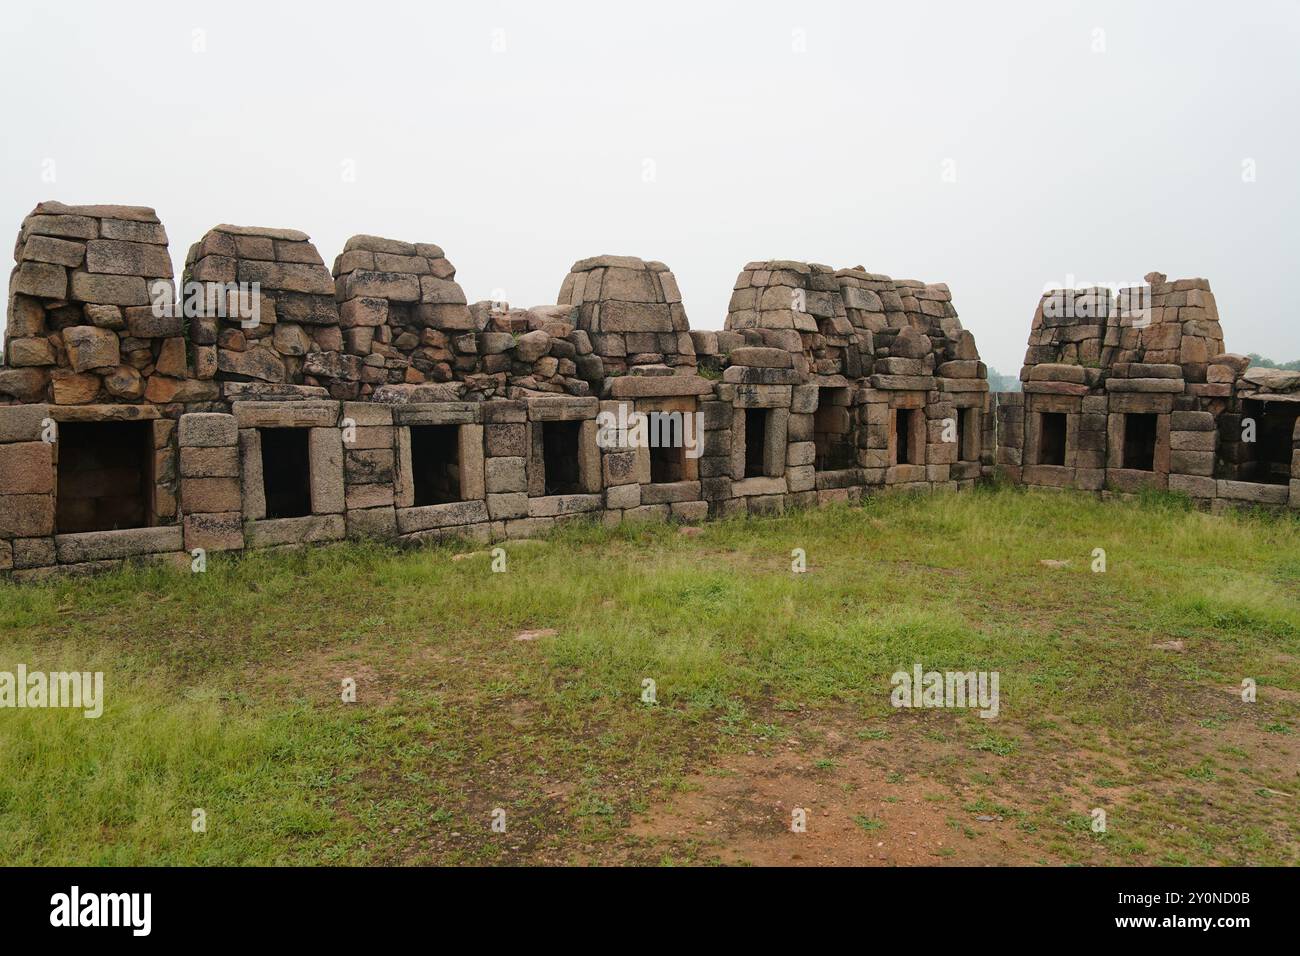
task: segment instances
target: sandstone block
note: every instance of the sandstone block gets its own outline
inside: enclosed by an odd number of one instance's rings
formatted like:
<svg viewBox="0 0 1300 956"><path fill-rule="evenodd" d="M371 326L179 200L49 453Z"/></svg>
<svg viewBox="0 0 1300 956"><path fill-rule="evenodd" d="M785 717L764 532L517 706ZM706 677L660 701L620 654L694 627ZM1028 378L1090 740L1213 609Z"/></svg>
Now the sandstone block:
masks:
<svg viewBox="0 0 1300 956"><path fill-rule="evenodd" d="M240 511L222 513L186 515L183 521L183 531L184 547L188 553L199 547L208 552L239 550L244 547L243 519Z"/></svg>
<svg viewBox="0 0 1300 956"><path fill-rule="evenodd" d="M342 540L346 533L346 523L343 513L289 518L249 521L245 522L245 533L248 547L260 547L303 544L322 541Z"/></svg>
<svg viewBox="0 0 1300 956"><path fill-rule="evenodd" d="M0 445L0 496L50 494L54 489L53 444L42 441L28 441Z"/></svg>
<svg viewBox="0 0 1300 956"><path fill-rule="evenodd" d="M56 353L51 343L45 337L15 338L9 340L5 353L5 363L14 368L51 366L57 363Z"/></svg>
<svg viewBox="0 0 1300 956"><path fill-rule="evenodd" d="M146 280L138 276L73 272L71 282L71 297L75 300L87 303L126 306L148 306L151 301Z"/></svg>
<svg viewBox="0 0 1300 956"><path fill-rule="evenodd" d="M66 268L57 264L41 262L25 261L19 265L11 280L11 292L20 293L47 299L63 299L67 297L68 280Z"/></svg>
<svg viewBox="0 0 1300 956"><path fill-rule="evenodd" d="M95 239L87 242L85 246L86 267L89 272L119 275L170 278L173 273L170 257L165 246L109 239Z"/></svg>
<svg viewBox="0 0 1300 956"><path fill-rule="evenodd" d="M525 461L525 457L493 457L485 460L486 493L495 494L511 492L526 492L528 487Z"/></svg>
<svg viewBox="0 0 1300 956"><path fill-rule="evenodd" d="M182 551L182 529L178 526L161 527L65 534L55 536L56 553L60 563L67 564L106 560L113 560L146 555Z"/></svg>
<svg viewBox="0 0 1300 956"><path fill-rule="evenodd" d="M54 530L54 499L49 493L42 494L0 495L0 538L35 537L50 535Z"/></svg>
<svg viewBox="0 0 1300 956"><path fill-rule="evenodd" d="M220 447L180 447L180 475L185 478L237 478L239 474L239 458L237 446L232 445Z"/></svg>
<svg viewBox="0 0 1300 956"><path fill-rule="evenodd" d="M185 514L233 512L242 510L242 501L239 480L232 477L221 477L203 478L185 478L181 483L181 508Z"/></svg>
<svg viewBox="0 0 1300 956"><path fill-rule="evenodd" d="M395 537L398 532L397 513L393 506L348 510L346 517L347 533L349 537L384 540Z"/></svg>

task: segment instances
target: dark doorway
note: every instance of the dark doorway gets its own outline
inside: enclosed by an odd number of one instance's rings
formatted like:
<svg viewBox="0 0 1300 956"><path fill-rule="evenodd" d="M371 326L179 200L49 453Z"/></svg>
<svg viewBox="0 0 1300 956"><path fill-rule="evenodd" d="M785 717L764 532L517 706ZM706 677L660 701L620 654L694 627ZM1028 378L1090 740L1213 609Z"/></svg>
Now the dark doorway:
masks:
<svg viewBox="0 0 1300 956"><path fill-rule="evenodd" d="M1040 423L1038 464L1064 466L1066 458L1067 418L1066 413L1045 412L1040 415Z"/></svg>
<svg viewBox="0 0 1300 956"><path fill-rule="evenodd" d="M1294 446L1294 431L1300 412L1300 402L1269 402L1247 399L1243 404L1243 425L1248 418L1255 422L1254 443L1243 442L1242 480L1264 483L1286 484L1292 478L1291 465Z"/></svg>
<svg viewBox="0 0 1300 956"><path fill-rule="evenodd" d="M581 422L572 421L542 422L545 487L545 495L568 494L577 494L582 492L580 476L579 453L579 441Z"/></svg>
<svg viewBox="0 0 1300 956"><path fill-rule="evenodd" d="M1154 460L1157 432L1157 416L1153 414L1125 414L1123 457L1123 468L1128 469L1150 471L1154 470Z"/></svg>
<svg viewBox="0 0 1300 956"><path fill-rule="evenodd" d="M651 483L664 483L679 482L685 480L685 471L684 448L680 446L658 446L652 445L650 449Z"/></svg>
<svg viewBox="0 0 1300 956"><path fill-rule="evenodd" d="M411 465L415 507L461 501L459 450L459 427L454 425L410 426Z"/></svg>
<svg viewBox="0 0 1300 956"><path fill-rule="evenodd" d="M912 451L911 433L912 425L912 416L919 413L914 409L897 408L895 412L895 464L910 464Z"/></svg>
<svg viewBox="0 0 1300 956"><path fill-rule="evenodd" d="M956 415L958 454L958 460L964 462L974 462L980 459L980 447L979 424L977 416L978 411L975 407L957 409Z"/></svg>
<svg viewBox="0 0 1300 956"><path fill-rule="evenodd" d="M311 514L310 464L308 446L308 428L264 428L259 430L260 437L264 494L267 519L299 517Z"/></svg>
<svg viewBox="0 0 1300 956"><path fill-rule="evenodd" d="M814 417L815 469L821 471L841 470L853 467L857 456L853 441L851 408L846 404L836 404L836 399L844 396L848 389L821 388L818 394L818 405Z"/></svg>
<svg viewBox="0 0 1300 956"><path fill-rule="evenodd" d="M761 408L746 408L745 413L745 462L744 477L762 477L765 473L764 463L765 459L767 416L768 410Z"/></svg>
<svg viewBox="0 0 1300 956"><path fill-rule="evenodd" d="M147 527L151 524L154 448L152 422L67 422L59 425L56 510L56 527L59 534Z"/></svg>

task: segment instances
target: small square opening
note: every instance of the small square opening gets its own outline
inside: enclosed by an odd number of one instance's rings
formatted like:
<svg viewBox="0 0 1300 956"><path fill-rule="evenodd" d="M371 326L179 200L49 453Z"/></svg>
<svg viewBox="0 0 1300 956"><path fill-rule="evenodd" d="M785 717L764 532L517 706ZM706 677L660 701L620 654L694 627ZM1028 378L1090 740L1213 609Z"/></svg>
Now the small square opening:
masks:
<svg viewBox="0 0 1300 956"><path fill-rule="evenodd" d="M546 495L567 494L577 494L582 492L579 457L579 441L581 422L573 421L542 422L543 436L543 453Z"/></svg>
<svg viewBox="0 0 1300 956"><path fill-rule="evenodd" d="M744 477L762 477L765 473L764 466L765 458L767 418L767 408L746 408L745 413L745 462Z"/></svg>
<svg viewBox="0 0 1300 956"><path fill-rule="evenodd" d="M1038 464L1064 466L1066 458L1067 417L1065 413L1053 412L1044 412L1040 416Z"/></svg>
<svg viewBox="0 0 1300 956"><path fill-rule="evenodd" d="M1157 431L1157 416L1153 414L1125 414L1123 453L1123 468L1128 469L1150 471L1154 469L1154 461Z"/></svg>
<svg viewBox="0 0 1300 956"><path fill-rule="evenodd" d="M266 518L271 519L301 517L311 514L310 460L308 442L308 428L264 428L259 430L260 436L264 497L266 505Z"/></svg>
<svg viewBox="0 0 1300 956"><path fill-rule="evenodd" d="M66 422L59 425L56 508L56 528L60 534L148 527L152 522L153 454L154 450L152 422Z"/></svg>
<svg viewBox="0 0 1300 956"><path fill-rule="evenodd" d="M410 426L410 445L414 506L421 506L462 501L459 447L459 427L454 425Z"/></svg>
<svg viewBox="0 0 1300 956"><path fill-rule="evenodd" d="M958 460L964 462L977 462L980 457L980 444L978 410L973 407L957 409L956 415Z"/></svg>
<svg viewBox="0 0 1300 956"><path fill-rule="evenodd" d="M659 446L652 444L650 448L651 483L668 483L685 481L685 449L681 446Z"/></svg>
<svg viewBox="0 0 1300 956"><path fill-rule="evenodd" d="M845 399L848 389L821 388L819 392L817 409L814 415L815 469L821 471L841 470L853 467L856 456L852 433L852 419L851 410Z"/></svg>

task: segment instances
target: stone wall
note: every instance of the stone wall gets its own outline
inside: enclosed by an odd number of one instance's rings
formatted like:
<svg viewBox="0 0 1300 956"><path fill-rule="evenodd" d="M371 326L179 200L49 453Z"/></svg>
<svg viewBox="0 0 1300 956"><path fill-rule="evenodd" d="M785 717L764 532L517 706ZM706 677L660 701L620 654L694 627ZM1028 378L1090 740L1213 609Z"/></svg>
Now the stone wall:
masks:
<svg viewBox="0 0 1300 956"><path fill-rule="evenodd" d="M1145 277L1146 286L1111 291L1103 288L1052 290L1043 295L1033 317L1019 395L998 395L997 461L1005 477L1027 485L1076 488L1109 494L1132 494L1148 488L1181 492L1215 510L1240 504L1300 507L1291 495L1292 443L1300 402L1300 374L1249 368L1248 358L1225 351L1217 304L1209 283L1201 278L1171 281L1154 271Z"/></svg>
<svg viewBox="0 0 1300 956"><path fill-rule="evenodd" d="M889 489L957 491L1000 473L1025 484L1125 494L1151 487L1183 491L1214 509L1245 503L1300 507L1300 375L1259 369L1226 352L1209 284L1151 275L1147 315L1136 325L1128 296L1083 289L1044 299L1034 317L1020 394L991 396L974 337L963 329L947 286L791 260L756 260L740 271L722 331L691 331L672 273L664 263L604 255L574 263L554 304L515 309L502 302L469 303L441 246L362 235L349 238L330 272L306 234L290 229L217 225L189 250L179 296L172 286L165 231L151 209L42 203L22 224L10 286L6 362L0 369L0 572L19 580L98 571L128 558L189 563L208 554L368 537L416 543L454 536L488 540L532 535L565 520L696 520L854 500ZM648 422L650 441L625 441L610 423Z"/></svg>

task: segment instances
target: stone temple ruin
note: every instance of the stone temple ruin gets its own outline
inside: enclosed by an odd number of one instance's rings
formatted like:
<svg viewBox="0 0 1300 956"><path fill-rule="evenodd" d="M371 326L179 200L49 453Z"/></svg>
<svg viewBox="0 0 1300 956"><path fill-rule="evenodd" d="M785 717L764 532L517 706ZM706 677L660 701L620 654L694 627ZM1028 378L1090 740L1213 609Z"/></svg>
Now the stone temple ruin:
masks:
<svg viewBox="0 0 1300 956"><path fill-rule="evenodd" d="M1035 313L1021 378L1024 393L998 395L997 464L1007 479L1032 486L1069 487L1110 494L1155 489L1180 492L1215 510L1235 504L1300 508L1300 372L1250 367L1247 357L1225 352L1217 304L1206 279L1169 280L1162 274L1150 273L1143 288L1123 289L1116 296L1103 287L1045 292Z"/></svg>
<svg viewBox="0 0 1300 956"><path fill-rule="evenodd" d="M191 554L372 537L414 542L458 536L486 540L528 536L564 520L696 520L858 499L885 489L963 489L997 474L1017 483L1125 494L1149 487L1181 491L1215 508L1234 503L1300 507L1297 449L1300 373L1248 368L1245 358L1227 353L1208 282L1149 276L1149 309L1132 309L1134 291L1068 290L1045 295L1034 318L1019 394L991 394L972 334L962 328L947 286L792 260L751 261L738 275L722 331L692 331L674 276L664 263L605 255L574 263L553 305L525 309L467 300L444 251L437 245L358 235L349 239L329 270L306 234L293 230L217 225L189 250L177 290L165 229L151 208L46 203L24 220L15 250L0 388L0 574L19 580L100 570L127 559L191 560Z"/></svg>

